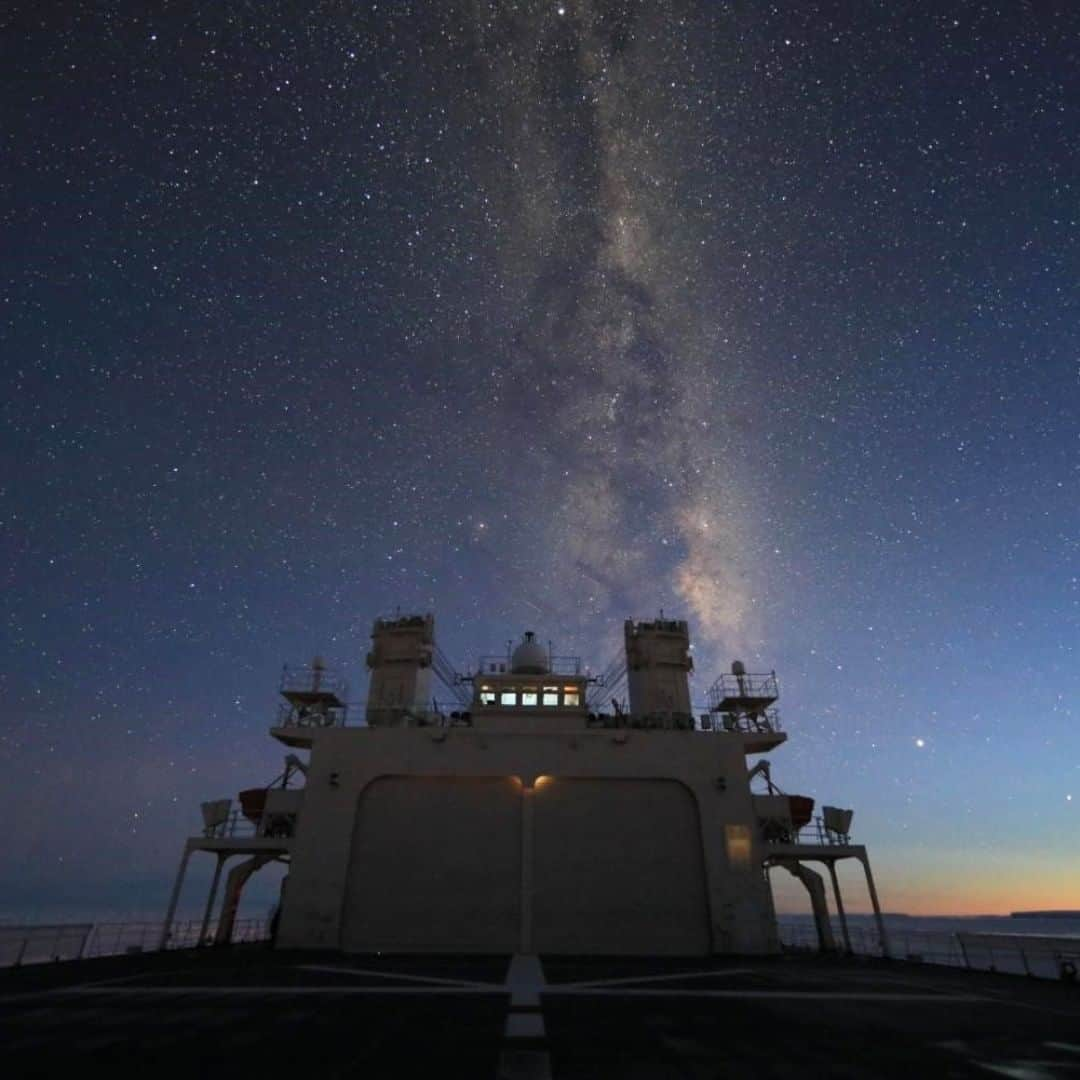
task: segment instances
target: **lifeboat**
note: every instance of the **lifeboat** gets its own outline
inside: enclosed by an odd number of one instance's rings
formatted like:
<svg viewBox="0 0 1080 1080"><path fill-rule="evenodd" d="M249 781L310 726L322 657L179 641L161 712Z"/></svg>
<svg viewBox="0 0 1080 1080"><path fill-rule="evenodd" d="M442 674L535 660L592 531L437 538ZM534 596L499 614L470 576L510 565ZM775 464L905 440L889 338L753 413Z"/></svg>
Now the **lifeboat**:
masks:
<svg viewBox="0 0 1080 1080"><path fill-rule="evenodd" d="M243 815L250 821L257 824L261 820L265 807L267 792L265 788L245 789L237 794Z"/></svg>
<svg viewBox="0 0 1080 1080"><path fill-rule="evenodd" d="M812 819L815 802L814 798L798 795L792 795L788 797L791 822L794 829L798 830L809 824ZM241 801L243 798L243 793L241 793Z"/></svg>

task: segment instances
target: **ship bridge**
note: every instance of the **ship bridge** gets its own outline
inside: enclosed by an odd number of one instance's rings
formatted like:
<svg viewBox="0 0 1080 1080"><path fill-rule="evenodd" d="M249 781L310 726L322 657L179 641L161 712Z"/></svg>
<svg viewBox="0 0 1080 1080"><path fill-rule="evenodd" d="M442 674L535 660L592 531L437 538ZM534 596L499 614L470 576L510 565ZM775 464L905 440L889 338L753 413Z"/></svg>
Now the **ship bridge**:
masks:
<svg viewBox="0 0 1080 1080"><path fill-rule="evenodd" d="M575 955L687 955L768 953L779 949L768 871L779 867L795 875L808 890L824 947L832 944L823 880L807 863L825 864L843 917L834 864L853 857L864 864L873 908L878 909L864 846L850 843L851 811L826 806L813 831L813 798L781 792L764 760L748 767L747 756L782 747L776 674L748 672L738 660L707 691L708 706L694 709L689 683L694 669L688 624L661 616L625 622L623 654L594 676L576 656L561 656L529 630L502 655L484 656L471 673L459 673L437 645L432 614L375 619L366 661L371 677L362 717L352 718L345 681L321 660L283 673L273 737L310 758L289 754L284 775L264 788L241 791L239 812L228 798L204 803L204 833L187 841L167 920L175 913L187 860L194 852L212 853L218 863L203 919L208 927L218 879L226 859L248 857L228 874L221 937L226 939L245 879L271 860L289 862L288 887L282 895L278 943L285 947L371 952L538 953ZM436 680L453 700L440 704L432 695Z"/></svg>
<svg viewBox="0 0 1080 1080"><path fill-rule="evenodd" d="M580 728L587 719L586 697L589 680L583 673L580 657L553 655L550 644L546 648L537 640L534 632L526 631L518 645L504 656L484 656L479 659L476 675L472 676L473 694L469 718L474 726L481 728L523 729L568 725Z"/></svg>

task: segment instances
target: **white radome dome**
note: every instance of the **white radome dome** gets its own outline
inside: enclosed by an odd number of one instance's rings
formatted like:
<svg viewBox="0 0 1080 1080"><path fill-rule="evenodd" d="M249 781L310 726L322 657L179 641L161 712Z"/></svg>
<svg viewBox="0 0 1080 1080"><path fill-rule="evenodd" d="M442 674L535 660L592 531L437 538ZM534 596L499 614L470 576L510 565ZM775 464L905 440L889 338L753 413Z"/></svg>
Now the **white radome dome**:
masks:
<svg viewBox="0 0 1080 1080"><path fill-rule="evenodd" d="M511 661L511 669L513 673L530 674L545 674L549 672L549 660L548 653L544 646L535 639L535 634L530 631L525 633L523 641L513 650Z"/></svg>

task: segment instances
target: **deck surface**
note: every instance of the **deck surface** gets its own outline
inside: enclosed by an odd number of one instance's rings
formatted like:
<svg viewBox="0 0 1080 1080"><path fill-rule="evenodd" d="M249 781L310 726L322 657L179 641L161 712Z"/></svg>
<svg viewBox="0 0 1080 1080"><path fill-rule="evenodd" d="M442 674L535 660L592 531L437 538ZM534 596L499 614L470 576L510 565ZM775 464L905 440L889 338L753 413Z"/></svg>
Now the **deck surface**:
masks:
<svg viewBox="0 0 1080 1080"><path fill-rule="evenodd" d="M662 1078L953 1077L1080 1078L1080 986L905 963L792 956L765 959L659 960L546 959L539 995L546 1037L527 1044L555 1078ZM505 984L509 957L474 958L357 956L280 952L252 947L83 961L0 972L0 1059L5 1077L56 1076L89 1068L113 1076L375 1076L498 1077L512 987Z"/></svg>

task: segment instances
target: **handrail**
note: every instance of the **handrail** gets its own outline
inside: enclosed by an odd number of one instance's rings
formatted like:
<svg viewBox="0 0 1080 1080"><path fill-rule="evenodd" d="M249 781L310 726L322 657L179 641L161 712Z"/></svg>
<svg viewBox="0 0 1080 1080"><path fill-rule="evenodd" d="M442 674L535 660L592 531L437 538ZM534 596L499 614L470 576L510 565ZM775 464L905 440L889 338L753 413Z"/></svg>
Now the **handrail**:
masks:
<svg viewBox="0 0 1080 1080"><path fill-rule="evenodd" d="M434 644L432 655L432 670L436 676L447 690L453 695L459 706L467 707L471 700L471 694L464 684L464 677L458 673L449 660L438 646Z"/></svg>
<svg viewBox="0 0 1080 1080"><path fill-rule="evenodd" d="M540 679L547 677L578 676L582 675L582 662L579 656L550 656L551 669L548 673L530 674L521 673L521 678ZM504 654L500 655L490 654L478 657L478 668L474 678L479 678L485 675L512 675L510 657Z"/></svg>
<svg viewBox="0 0 1080 1080"><path fill-rule="evenodd" d="M282 670L279 688L280 692L321 693L334 696L343 700L347 698L348 688L346 680L334 670L327 668L314 668L310 666L296 667L285 665Z"/></svg>
<svg viewBox="0 0 1080 1080"><path fill-rule="evenodd" d="M157 952L164 924L152 921L120 921L95 923L0 925L0 968L87 958ZM173 922L166 946L168 950L193 948L211 943L218 929L215 920L208 924L207 937L201 941L202 919ZM266 919L249 918L234 920L232 943L248 943L270 940L270 922Z"/></svg>
<svg viewBox="0 0 1080 1080"><path fill-rule="evenodd" d="M778 681L775 672L766 673L721 674L708 690L707 695L711 709L718 710L724 700L749 701L775 701L779 695Z"/></svg>
<svg viewBox="0 0 1080 1080"><path fill-rule="evenodd" d="M740 713L727 713L710 719L710 726L701 729L722 733L761 734L769 734L783 731L779 711L774 708L764 710L758 714Z"/></svg>
<svg viewBox="0 0 1080 1080"><path fill-rule="evenodd" d="M323 710L303 707L297 707L287 703L280 703L275 726L282 727L309 727L313 728L346 726L347 709L344 705Z"/></svg>
<svg viewBox="0 0 1080 1080"><path fill-rule="evenodd" d="M246 817L240 809L233 809L225 820L214 825L204 827L203 836L208 839L257 838L288 838L292 836L295 828L296 813L285 811L277 812L265 810L258 821L253 821Z"/></svg>
<svg viewBox="0 0 1080 1080"><path fill-rule="evenodd" d="M892 924L888 928L889 951L884 950L876 927L859 925L860 915L848 915L848 938L853 955L884 956L897 960L994 972L999 974L1074 981L1080 953L1070 939L1046 935L966 932L913 928ZM785 921L782 917L778 924L779 941L785 949L804 952L819 951L819 940L813 923ZM834 938L838 943L844 940L842 924L837 916L830 920Z"/></svg>

